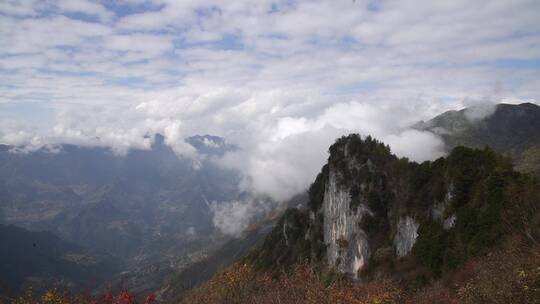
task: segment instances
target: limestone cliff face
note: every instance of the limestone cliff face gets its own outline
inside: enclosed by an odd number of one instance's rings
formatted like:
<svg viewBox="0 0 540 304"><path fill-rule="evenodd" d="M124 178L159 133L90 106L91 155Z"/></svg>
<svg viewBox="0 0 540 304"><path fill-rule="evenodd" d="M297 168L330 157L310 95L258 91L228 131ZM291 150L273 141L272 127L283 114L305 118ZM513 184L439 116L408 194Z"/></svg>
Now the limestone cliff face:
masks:
<svg viewBox="0 0 540 304"><path fill-rule="evenodd" d="M324 241L326 248L326 256L328 264L356 279L360 270L367 266L373 253L377 248L369 242L371 235L362 228L362 224L366 218L382 217L370 210L365 199L368 195L365 190L368 186L360 181L360 192L354 194L360 201L355 209L351 206L353 195L349 189L343 186L338 179L343 178L335 168L330 167L322 205ZM392 237L394 250L397 257L405 257L410 253L418 236L419 223L412 217L407 215L399 218L394 228L395 233ZM383 221L389 221L391 211L383 215ZM370 169L373 170L373 166L368 158ZM371 234L376 234L380 231L372 231Z"/></svg>
<svg viewBox="0 0 540 304"><path fill-rule="evenodd" d="M418 236L418 231L419 225L411 216L407 216L400 219L397 225L397 232L394 238L394 245L397 257L403 257L410 253Z"/></svg>
<svg viewBox="0 0 540 304"><path fill-rule="evenodd" d="M445 214L452 198L452 186L447 187L445 195L440 199L433 198L421 211L415 210L412 200L416 195L406 174L394 175L392 171L399 160L385 150L385 146L368 139L356 146L357 139L352 137L333 147L327 166L322 201L316 213L322 215L323 241L326 251L326 261L332 267L354 278L371 262L375 252L393 252L394 258L404 258L410 255L419 235L420 221L430 218L444 225L446 229L450 229L455 221L455 216Z"/></svg>
<svg viewBox="0 0 540 304"><path fill-rule="evenodd" d="M325 190L322 209L324 220L323 228L324 234L324 242L327 246L327 260L329 264L334 266L343 273L347 273L356 278L359 270L367 263L370 253L368 238L366 232L359 228L359 223L363 217L373 215L368 207L362 204L354 211L351 207L351 196L348 191L338 184L336 176L338 173L331 169L329 173L329 178Z"/></svg>

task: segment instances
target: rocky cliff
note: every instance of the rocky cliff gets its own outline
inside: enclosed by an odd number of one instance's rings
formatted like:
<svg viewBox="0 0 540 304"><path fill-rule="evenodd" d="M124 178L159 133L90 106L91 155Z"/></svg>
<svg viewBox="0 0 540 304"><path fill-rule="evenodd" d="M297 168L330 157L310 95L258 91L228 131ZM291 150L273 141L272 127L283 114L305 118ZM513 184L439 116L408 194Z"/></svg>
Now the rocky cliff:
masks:
<svg viewBox="0 0 540 304"><path fill-rule="evenodd" d="M424 268L426 275L436 275L445 269L454 267L469 256L477 255L496 242L503 231L500 222L506 188L527 177L513 171L511 161L487 148L482 150L456 147L448 157L420 164L396 157L390 151L389 147L370 137L364 138L354 134L339 139L329 148L330 155L328 161L309 190L309 201L306 208L289 210L283 217L261 246L248 257L262 268L286 267L302 260L307 260L328 266L355 279L383 277L395 274L399 268L408 267L405 272Z"/></svg>
<svg viewBox="0 0 540 304"><path fill-rule="evenodd" d="M354 210L351 206L351 196L348 190L340 185L337 180L338 171L331 170L329 174L329 178L326 185L322 209L322 213L324 218L324 242L327 246L327 260L330 265L335 265L342 272L350 274L355 277L360 269L366 264L370 253L369 244L366 232L358 226L363 217L373 215L366 204L361 204Z"/></svg>

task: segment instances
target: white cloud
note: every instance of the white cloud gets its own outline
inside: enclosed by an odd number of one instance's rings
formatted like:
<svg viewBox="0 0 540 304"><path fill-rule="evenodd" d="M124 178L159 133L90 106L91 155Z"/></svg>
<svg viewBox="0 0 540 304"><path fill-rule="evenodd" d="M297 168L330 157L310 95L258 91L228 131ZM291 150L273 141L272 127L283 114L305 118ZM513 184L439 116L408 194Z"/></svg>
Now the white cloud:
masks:
<svg viewBox="0 0 540 304"><path fill-rule="evenodd" d="M241 201L212 202L211 207L213 214L213 223L222 233L237 236L243 231L252 223L254 219L272 210L273 206L271 202L263 200L259 200L251 198Z"/></svg>
<svg viewBox="0 0 540 304"><path fill-rule="evenodd" d="M114 14L106 9L103 5L99 3L86 0L61 0L56 3L59 10L63 12L72 13L80 13L88 15L92 15L96 16L103 21L109 21L114 18Z"/></svg>
<svg viewBox="0 0 540 304"><path fill-rule="evenodd" d="M389 144L395 153L400 156L405 156L417 161L433 159L442 155L443 148L441 140L430 133L411 130L409 128L419 117L401 106L383 105L355 102L342 102L331 105L312 118L283 116L281 111L264 114L258 114L248 126L250 131L239 139L233 137L232 141L237 140L244 149L232 152L225 156L222 163L242 171L245 177L242 184L243 190L262 195L268 195L279 202L307 188L326 161L328 147L340 136L351 133L359 133L364 136L371 135Z"/></svg>
<svg viewBox="0 0 540 304"><path fill-rule="evenodd" d="M3 119L0 123L0 143L7 143L18 146L21 145L25 145L29 147L29 149L36 149L40 147L44 144L39 136L37 136L35 130L16 121L11 119Z"/></svg>
<svg viewBox="0 0 540 304"><path fill-rule="evenodd" d="M114 35L107 38L107 47L112 50L119 51L141 53L149 57L154 57L172 49L172 45L171 38L166 36L156 36L145 34L129 34L127 35Z"/></svg>
<svg viewBox="0 0 540 304"><path fill-rule="evenodd" d="M386 144L390 145L393 151L392 152L402 157L406 157L414 161L418 161L419 162L427 160L431 160L444 155L444 144L441 139L432 133L409 129L397 134L393 134L388 136L383 139Z"/></svg>
<svg viewBox="0 0 540 304"><path fill-rule="evenodd" d="M19 1L8 0L0 2L0 14L3 14L11 16L32 16L36 14L34 7L36 1Z"/></svg>
<svg viewBox="0 0 540 304"><path fill-rule="evenodd" d="M496 108L496 103L492 103L486 100L482 100L474 102L470 102L466 99L465 103L468 107L465 111L465 116L469 121L474 122L478 121L486 117L491 116L495 112Z"/></svg>

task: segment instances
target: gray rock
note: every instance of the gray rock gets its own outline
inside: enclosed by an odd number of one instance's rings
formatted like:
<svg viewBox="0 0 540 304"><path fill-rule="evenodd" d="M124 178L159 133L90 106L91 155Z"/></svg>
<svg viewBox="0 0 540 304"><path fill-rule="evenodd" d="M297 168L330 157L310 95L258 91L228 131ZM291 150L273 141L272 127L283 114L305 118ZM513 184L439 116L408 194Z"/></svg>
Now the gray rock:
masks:
<svg viewBox="0 0 540 304"><path fill-rule="evenodd" d="M417 230L418 232L419 225L412 217L408 216L404 218L400 218L397 227L397 232L394 238L394 244L396 251L397 256L402 257L408 255L411 251L418 236Z"/></svg>
<svg viewBox="0 0 540 304"><path fill-rule="evenodd" d="M366 265L369 259L370 251L367 235L358 225L363 216L371 213L366 204L360 204L355 212L350 206L351 200L349 192L338 185L336 173L332 170L329 171L329 180L326 186L322 209L324 217L324 241L327 246L327 258L329 265L335 266L340 272L350 274L352 277L357 278L358 271Z"/></svg>

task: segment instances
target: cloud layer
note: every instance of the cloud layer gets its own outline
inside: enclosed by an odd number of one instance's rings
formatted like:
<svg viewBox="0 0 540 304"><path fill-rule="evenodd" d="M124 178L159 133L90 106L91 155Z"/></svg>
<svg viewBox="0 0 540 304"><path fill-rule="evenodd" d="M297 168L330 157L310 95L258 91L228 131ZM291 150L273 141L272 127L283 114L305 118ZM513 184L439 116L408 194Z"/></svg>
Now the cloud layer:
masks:
<svg viewBox="0 0 540 304"><path fill-rule="evenodd" d="M229 235L237 236L249 226L252 222L257 220L261 215L268 214L272 209L276 207L275 203L265 200L249 198L239 201L213 202L210 206L213 213L213 225L223 233Z"/></svg>
<svg viewBox="0 0 540 304"><path fill-rule="evenodd" d="M203 0L199 1L133 0L111 1L6 1L0 4L0 142L35 147L46 144L68 143L108 146L120 154L131 148L150 148L149 134L161 133L180 156L197 157L191 147L182 141L187 136L206 133L220 135L241 149L225 156L220 163L245 173L241 188L250 192L282 200L306 188L325 161L327 148L337 137L350 132L373 135L391 145L396 154L420 161L441 155L441 141L433 135L408 129L416 121L429 118L445 110L486 103L534 101L540 100L540 2L532 0L475 1L364 0L352 1L291 1L287 0L233 1ZM471 118L488 114L490 107L480 106Z"/></svg>

